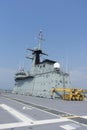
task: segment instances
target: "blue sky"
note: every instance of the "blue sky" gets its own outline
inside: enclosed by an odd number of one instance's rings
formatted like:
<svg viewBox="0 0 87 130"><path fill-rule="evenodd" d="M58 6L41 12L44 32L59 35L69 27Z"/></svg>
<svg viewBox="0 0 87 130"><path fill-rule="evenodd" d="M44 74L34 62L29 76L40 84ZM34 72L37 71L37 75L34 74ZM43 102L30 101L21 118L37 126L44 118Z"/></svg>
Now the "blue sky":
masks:
<svg viewBox="0 0 87 130"><path fill-rule="evenodd" d="M6 88L6 89L15 87L14 86L14 75L16 71L20 65L24 66L27 70L29 67L31 62L26 59L25 58L25 57L27 53L26 49L27 47L32 48L36 47L38 42L38 39L37 39L40 28L43 32L43 35L45 39L42 44L42 47L45 52L49 54L48 58L47 56L42 58L47 58L55 60L59 62L60 62L61 66L64 70L68 70L70 74L70 78L72 83L71 86L76 87L82 88L86 88L87 86L87 0L0 0L0 88Z"/></svg>

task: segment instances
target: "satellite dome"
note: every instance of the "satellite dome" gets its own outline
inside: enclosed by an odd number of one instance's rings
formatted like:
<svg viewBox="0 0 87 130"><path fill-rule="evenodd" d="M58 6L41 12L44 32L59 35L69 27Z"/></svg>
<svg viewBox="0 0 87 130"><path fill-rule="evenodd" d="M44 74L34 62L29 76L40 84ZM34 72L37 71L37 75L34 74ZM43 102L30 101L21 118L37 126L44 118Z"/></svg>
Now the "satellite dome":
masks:
<svg viewBox="0 0 87 130"><path fill-rule="evenodd" d="M60 65L57 61L55 64L54 62L54 69L58 69L59 71L60 67Z"/></svg>

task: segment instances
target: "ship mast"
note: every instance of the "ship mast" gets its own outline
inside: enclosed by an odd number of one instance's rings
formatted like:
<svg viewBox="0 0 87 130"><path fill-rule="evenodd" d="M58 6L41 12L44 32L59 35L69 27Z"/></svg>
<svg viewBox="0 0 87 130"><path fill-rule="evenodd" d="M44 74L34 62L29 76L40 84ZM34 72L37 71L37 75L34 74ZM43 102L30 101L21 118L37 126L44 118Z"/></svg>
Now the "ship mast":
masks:
<svg viewBox="0 0 87 130"><path fill-rule="evenodd" d="M41 44L43 39L43 37L41 29L39 34L38 41L39 39L38 44L38 50L42 49L41 48Z"/></svg>
<svg viewBox="0 0 87 130"><path fill-rule="evenodd" d="M41 49L41 43L43 39L42 35L42 31L40 31L38 39L38 48L34 49L28 49L30 48L26 49L32 51L32 57L26 57L33 60L33 65L36 65L40 63L40 54L46 55L48 54L43 53Z"/></svg>

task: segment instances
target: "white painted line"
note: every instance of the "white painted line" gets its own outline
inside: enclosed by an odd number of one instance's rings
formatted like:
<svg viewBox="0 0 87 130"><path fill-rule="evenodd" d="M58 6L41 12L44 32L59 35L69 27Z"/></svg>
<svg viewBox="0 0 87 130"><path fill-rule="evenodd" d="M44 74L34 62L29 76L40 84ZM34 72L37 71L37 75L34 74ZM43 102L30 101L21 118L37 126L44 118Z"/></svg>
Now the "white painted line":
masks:
<svg viewBox="0 0 87 130"><path fill-rule="evenodd" d="M30 107L25 106L21 109L26 110L32 110L32 108Z"/></svg>
<svg viewBox="0 0 87 130"><path fill-rule="evenodd" d="M0 130L4 129L15 128L21 127L30 126L31 124L25 122L21 122L19 123L12 123L4 124L0 124Z"/></svg>
<svg viewBox="0 0 87 130"><path fill-rule="evenodd" d="M69 125L64 125L60 126L60 127L66 130L72 130L76 129L76 128Z"/></svg>
<svg viewBox="0 0 87 130"><path fill-rule="evenodd" d="M1 104L1 106L4 110L8 111L8 112L22 121L27 122L33 122L33 120L32 120L19 112L12 108L4 104Z"/></svg>
<svg viewBox="0 0 87 130"><path fill-rule="evenodd" d="M71 121L68 119L62 118L64 119L56 119L44 120L36 121L35 120L34 125L36 125L49 124L62 122Z"/></svg>
<svg viewBox="0 0 87 130"><path fill-rule="evenodd" d="M67 119L53 119L49 120L45 120L39 121L35 121L32 123L25 122L15 123L1 124L0 125L0 130L10 128L16 128L21 127L32 126L37 125L48 124L52 123L65 122L69 120Z"/></svg>
<svg viewBox="0 0 87 130"><path fill-rule="evenodd" d="M87 116L81 116L81 118L87 119Z"/></svg>

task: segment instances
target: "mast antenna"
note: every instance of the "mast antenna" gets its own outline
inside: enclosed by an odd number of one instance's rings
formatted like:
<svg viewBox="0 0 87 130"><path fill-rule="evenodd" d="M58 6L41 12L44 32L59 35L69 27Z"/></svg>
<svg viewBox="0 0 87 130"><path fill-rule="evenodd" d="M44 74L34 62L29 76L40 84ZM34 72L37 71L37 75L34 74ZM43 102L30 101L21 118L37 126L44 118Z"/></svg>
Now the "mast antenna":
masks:
<svg viewBox="0 0 87 130"><path fill-rule="evenodd" d="M44 39L43 40L42 30L40 30L38 40L38 50L42 49L41 48L42 39L43 41Z"/></svg>

